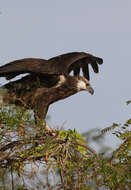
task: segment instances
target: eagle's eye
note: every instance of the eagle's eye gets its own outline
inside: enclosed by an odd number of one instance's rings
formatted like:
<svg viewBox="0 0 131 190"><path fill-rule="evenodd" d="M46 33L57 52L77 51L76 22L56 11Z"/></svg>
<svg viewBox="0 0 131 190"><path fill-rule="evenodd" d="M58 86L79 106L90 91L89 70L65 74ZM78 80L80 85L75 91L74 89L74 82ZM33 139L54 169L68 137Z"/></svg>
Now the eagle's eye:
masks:
<svg viewBox="0 0 131 190"><path fill-rule="evenodd" d="M88 87L89 85L87 82L86 86Z"/></svg>

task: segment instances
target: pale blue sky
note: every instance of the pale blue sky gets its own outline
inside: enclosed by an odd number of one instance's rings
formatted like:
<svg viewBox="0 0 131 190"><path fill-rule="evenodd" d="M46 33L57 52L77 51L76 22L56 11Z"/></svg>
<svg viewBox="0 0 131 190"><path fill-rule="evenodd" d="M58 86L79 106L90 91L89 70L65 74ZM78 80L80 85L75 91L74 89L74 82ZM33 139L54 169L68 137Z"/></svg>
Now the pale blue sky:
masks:
<svg viewBox="0 0 131 190"><path fill-rule="evenodd" d="M92 96L86 92L82 92L62 101L56 103L51 106L48 113L52 117L50 124L53 126L60 125L66 122L64 126L66 128L75 128L79 131L82 132L92 128L103 128L108 126L113 122L122 122L130 117L131 110L131 106L126 106L125 101L131 99L131 17L131 0L112 0L108 1L102 0L44 0L0 0L0 64L2 65L13 60L28 57L34 57L47 58L70 51L83 51L91 53L104 59L104 63L100 68L100 73L98 74L91 73L91 83L96 93ZM0 79L0 83L2 83L4 79Z"/></svg>

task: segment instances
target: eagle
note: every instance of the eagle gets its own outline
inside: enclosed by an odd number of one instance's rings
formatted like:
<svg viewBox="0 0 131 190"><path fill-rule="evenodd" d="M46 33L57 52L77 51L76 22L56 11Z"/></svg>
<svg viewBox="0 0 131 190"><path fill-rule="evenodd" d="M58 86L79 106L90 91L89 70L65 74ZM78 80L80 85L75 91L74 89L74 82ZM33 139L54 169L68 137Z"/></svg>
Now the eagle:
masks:
<svg viewBox="0 0 131 190"><path fill-rule="evenodd" d="M60 100L64 99L77 93L84 90L92 94L94 93L94 91L89 81L90 81L89 64L95 73L99 73L99 67L97 66L103 64L103 59L92 55L88 53L84 52L72 52L70 53L66 53L49 59L31 58L26 58L18 60L13 61L4 65L0 67L0 77L5 77L9 82L0 88L5 92L0 94L0 102L8 105L10 104L14 104L19 106L23 106L28 109L32 109L34 112L35 118L45 119L49 106L53 103ZM17 78L13 81L9 81L21 74L28 74L20 79Z"/></svg>

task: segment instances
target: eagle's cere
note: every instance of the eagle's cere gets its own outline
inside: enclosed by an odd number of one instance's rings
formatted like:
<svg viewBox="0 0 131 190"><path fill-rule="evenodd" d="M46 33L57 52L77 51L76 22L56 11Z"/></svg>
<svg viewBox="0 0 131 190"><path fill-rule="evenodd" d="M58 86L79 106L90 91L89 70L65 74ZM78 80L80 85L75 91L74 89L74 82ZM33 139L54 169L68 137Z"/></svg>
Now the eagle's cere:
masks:
<svg viewBox="0 0 131 190"><path fill-rule="evenodd" d="M47 112L50 105L51 104L57 101L68 97L80 91L85 90L92 94L95 93L89 82L90 78L89 73L89 66L90 64L96 74L99 70L98 65L103 63L103 60L100 58L84 52L73 52L57 56L47 60L34 58L27 58L11 62L5 65L0 67L0 77L6 77L7 81L19 75L25 73L29 74L18 80L10 82L5 85L1 87L0 94L0 103L8 104L12 104L23 106L30 109L33 109L36 117L41 119L46 117ZM80 70L82 70L83 76L80 76ZM73 76L69 75L73 70ZM1 93L2 89L6 93Z"/></svg>

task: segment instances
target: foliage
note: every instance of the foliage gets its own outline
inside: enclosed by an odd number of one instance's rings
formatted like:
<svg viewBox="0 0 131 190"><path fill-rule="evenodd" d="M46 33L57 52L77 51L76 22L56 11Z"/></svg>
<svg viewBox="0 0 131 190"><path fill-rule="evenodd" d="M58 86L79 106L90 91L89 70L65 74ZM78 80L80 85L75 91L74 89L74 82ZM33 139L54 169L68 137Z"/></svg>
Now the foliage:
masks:
<svg viewBox="0 0 131 190"><path fill-rule="evenodd" d="M27 110L12 106L10 107L1 107L0 110L0 187L5 190L14 189L25 190L32 189L42 189L55 190L59 189L70 190L87 190L85 189L94 190L98 189L115 190L130 189L130 169L131 161L130 157L131 145L131 133L129 129L131 125L131 119L127 120L124 125L114 123L109 127L102 130L97 136L93 136L93 140L97 142L103 138L105 133L112 130L113 135L114 135L122 141L118 148L112 152L112 155L99 154L87 144L88 138L83 137L75 130L45 130L43 126L36 125L31 113Z"/></svg>

